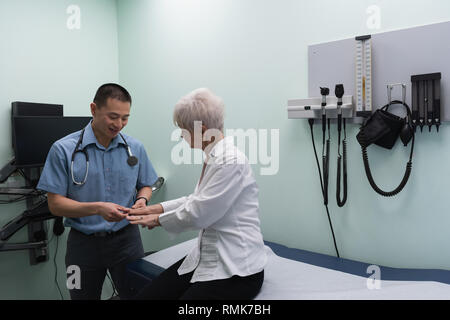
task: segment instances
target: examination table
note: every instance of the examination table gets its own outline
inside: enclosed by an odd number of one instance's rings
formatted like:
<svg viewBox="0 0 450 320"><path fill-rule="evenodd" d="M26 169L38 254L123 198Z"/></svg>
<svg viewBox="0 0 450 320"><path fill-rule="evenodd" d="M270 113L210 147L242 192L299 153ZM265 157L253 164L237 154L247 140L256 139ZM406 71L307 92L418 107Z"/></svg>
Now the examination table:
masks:
<svg viewBox="0 0 450 320"><path fill-rule="evenodd" d="M265 241L265 248L268 255L268 262L265 269L265 279L261 290L255 299L260 300L282 300L319 299L323 300L346 299L356 300L379 299L450 299L450 270L428 269L409 269L378 266L381 281L377 284L374 279L375 275L370 264L302 250L290 248L276 243ZM130 276L134 287L138 290L148 283L165 269L189 253L192 247L197 244L197 239L192 239L149 255L128 265L127 270Z"/></svg>

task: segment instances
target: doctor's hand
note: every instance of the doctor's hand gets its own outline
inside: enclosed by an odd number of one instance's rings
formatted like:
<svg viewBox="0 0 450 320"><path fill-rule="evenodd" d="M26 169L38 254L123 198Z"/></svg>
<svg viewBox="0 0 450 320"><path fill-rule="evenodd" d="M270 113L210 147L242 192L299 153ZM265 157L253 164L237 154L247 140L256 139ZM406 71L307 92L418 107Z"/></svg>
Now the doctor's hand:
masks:
<svg viewBox="0 0 450 320"><path fill-rule="evenodd" d="M145 208L147 206L146 201L145 199L141 198L142 199L138 199L131 208L134 209Z"/></svg>
<svg viewBox="0 0 450 320"><path fill-rule="evenodd" d="M129 213L130 209L119 205L114 203L106 202L99 202L98 205L98 214L102 216L106 221L111 222L117 222L122 220L127 217L128 212Z"/></svg>
<svg viewBox="0 0 450 320"><path fill-rule="evenodd" d="M127 220L132 224L138 224L143 226L141 227L146 227L150 230L157 226L161 226L158 219L160 214L148 214L146 215L131 215L127 216Z"/></svg>

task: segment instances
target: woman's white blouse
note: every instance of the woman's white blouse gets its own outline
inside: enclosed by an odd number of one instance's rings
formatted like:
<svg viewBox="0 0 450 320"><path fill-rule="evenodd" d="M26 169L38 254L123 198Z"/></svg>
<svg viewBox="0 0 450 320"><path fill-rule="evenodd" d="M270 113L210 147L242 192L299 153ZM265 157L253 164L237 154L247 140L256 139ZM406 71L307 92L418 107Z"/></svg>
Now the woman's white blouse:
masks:
<svg viewBox="0 0 450 320"><path fill-rule="evenodd" d="M229 278L234 275L247 276L262 271L267 261L262 235L260 229L258 193L258 188L246 156L233 145L233 137L228 137L219 141L207 155L207 164L200 182L193 193L189 196L160 203L164 209L164 213L159 216L159 221L164 230L177 233L194 229L200 229L197 244L188 255L177 271L181 275L194 271L190 282L205 281Z"/></svg>

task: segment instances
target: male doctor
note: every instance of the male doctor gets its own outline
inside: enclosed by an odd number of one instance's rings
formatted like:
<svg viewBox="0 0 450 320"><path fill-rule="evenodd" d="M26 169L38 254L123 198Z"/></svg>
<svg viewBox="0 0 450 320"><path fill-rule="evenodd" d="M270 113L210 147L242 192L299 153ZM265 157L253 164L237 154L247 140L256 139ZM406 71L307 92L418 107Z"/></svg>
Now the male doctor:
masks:
<svg viewBox="0 0 450 320"><path fill-rule="evenodd" d="M75 266L79 268L81 279L81 288L70 289L71 299L100 299L103 283L108 269L121 299L131 297L133 293L126 275L126 264L144 256L143 248L138 227L130 224L126 218L129 208L145 207L151 196L151 186L158 178L141 142L120 132L127 125L131 106L131 97L127 90L119 85L110 83L100 86L90 107L93 119L84 129L70 134L54 143L50 150L37 188L48 192L48 203L51 213L57 216L65 217L65 226L70 228L65 259L66 267Z"/></svg>

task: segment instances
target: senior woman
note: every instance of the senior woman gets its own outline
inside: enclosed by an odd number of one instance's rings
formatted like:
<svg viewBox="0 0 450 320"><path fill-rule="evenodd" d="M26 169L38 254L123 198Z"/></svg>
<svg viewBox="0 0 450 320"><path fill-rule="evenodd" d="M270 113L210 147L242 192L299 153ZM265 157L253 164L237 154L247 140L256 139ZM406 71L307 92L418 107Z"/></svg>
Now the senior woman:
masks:
<svg viewBox="0 0 450 320"><path fill-rule="evenodd" d="M176 105L173 118L176 125L182 129L183 137L192 148L200 148L206 153L206 158L199 181L193 193L187 196L138 209L131 209L130 214L127 218L132 224L139 224L151 228L159 226L170 232L177 233L194 229L200 229L197 244L188 255L165 270L134 298L139 299L252 299L259 293L264 277L264 269L267 259L260 227L258 193L258 188L246 156L233 145L233 137L223 138L223 122L224 106L222 99L216 96L208 89L200 88L183 97Z"/></svg>

